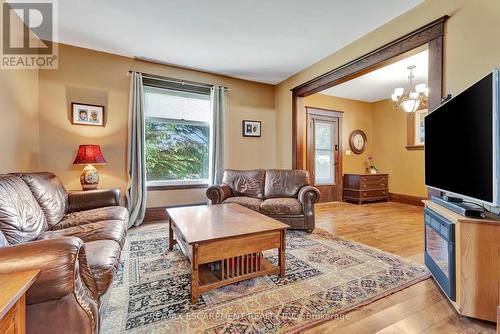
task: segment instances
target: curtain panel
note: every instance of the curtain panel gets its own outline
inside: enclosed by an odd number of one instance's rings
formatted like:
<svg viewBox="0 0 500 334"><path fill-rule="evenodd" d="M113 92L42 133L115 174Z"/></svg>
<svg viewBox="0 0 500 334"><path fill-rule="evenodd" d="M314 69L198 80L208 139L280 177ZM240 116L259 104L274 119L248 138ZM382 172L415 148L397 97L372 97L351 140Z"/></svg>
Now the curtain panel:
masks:
<svg viewBox="0 0 500 334"><path fill-rule="evenodd" d="M212 128L211 141L212 151L210 171L210 184L221 184L224 168L224 131L225 99L225 87L221 86L213 86L211 89L212 121Z"/></svg>
<svg viewBox="0 0 500 334"><path fill-rule="evenodd" d="M132 72L131 76L129 109L128 140L127 168L128 176L128 185L126 193L127 205L130 217L128 228L140 225L143 221L145 215L147 190L146 181L145 141L145 118L144 105L143 82L141 73Z"/></svg>

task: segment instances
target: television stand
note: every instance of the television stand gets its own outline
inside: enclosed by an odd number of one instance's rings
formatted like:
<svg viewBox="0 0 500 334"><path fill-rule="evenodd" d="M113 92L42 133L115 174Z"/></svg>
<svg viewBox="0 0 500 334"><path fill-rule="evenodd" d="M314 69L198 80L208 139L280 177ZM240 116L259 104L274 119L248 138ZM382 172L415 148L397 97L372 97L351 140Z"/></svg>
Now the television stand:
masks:
<svg viewBox="0 0 500 334"><path fill-rule="evenodd" d="M457 201L457 198L453 197L444 197L446 198L441 197L433 196L431 200L435 203L444 207L460 215L465 217L476 218L480 219L484 217L484 209L474 204Z"/></svg>
<svg viewBox="0 0 500 334"><path fill-rule="evenodd" d="M486 213L483 219L464 217L432 201L424 200L425 207L431 210L445 219L455 224L455 278L455 300L449 300L459 314L466 316L494 322L497 320L497 310L500 287L500 254L499 250L500 240L500 217ZM433 247L437 244L426 244Z"/></svg>

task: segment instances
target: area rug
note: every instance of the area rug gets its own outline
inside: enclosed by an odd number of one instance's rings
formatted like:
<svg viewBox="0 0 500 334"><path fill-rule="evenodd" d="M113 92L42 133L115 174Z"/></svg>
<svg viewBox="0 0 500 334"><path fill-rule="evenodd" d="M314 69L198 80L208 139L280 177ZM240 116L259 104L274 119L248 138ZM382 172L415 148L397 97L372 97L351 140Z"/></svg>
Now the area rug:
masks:
<svg viewBox="0 0 500 334"><path fill-rule="evenodd" d="M113 284L108 305L105 310L102 325L102 333L179 333L240 334L291 333L300 331L325 321L335 319L356 308L403 289L429 277L427 270L422 266L362 244L332 236L325 231L317 230L312 234L289 230L286 240L286 277L282 279L275 275L249 280L218 289L202 295L196 305L190 304L190 278L189 263L177 247L172 251L167 250L168 230L166 224L155 224L129 233L125 244L117 277ZM277 263L277 252L269 251L263 254L273 263Z"/></svg>

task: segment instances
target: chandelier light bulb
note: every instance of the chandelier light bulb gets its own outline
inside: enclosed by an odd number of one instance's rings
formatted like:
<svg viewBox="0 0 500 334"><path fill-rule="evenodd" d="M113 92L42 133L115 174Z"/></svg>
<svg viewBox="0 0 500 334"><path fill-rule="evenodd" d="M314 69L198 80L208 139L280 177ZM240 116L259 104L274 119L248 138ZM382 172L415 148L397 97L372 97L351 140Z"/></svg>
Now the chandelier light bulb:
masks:
<svg viewBox="0 0 500 334"><path fill-rule="evenodd" d="M427 86L423 83L421 84L419 84L415 86L415 88L416 92L420 94L425 93L426 87Z"/></svg>
<svg viewBox="0 0 500 334"><path fill-rule="evenodd" d="M403 102L402 106L405 112L410 113L415 112L418 108L419 104L417 99L408 99L404 101Z"/></svg>

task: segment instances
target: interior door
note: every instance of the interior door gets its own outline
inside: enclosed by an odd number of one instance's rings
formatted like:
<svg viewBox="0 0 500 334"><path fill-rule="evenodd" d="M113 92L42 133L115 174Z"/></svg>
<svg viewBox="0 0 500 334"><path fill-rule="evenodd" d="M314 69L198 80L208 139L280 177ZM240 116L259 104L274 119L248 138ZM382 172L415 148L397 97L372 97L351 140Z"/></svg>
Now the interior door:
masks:
<svg viewBox="0 0 500 334"><path fill-rule="evenodd" d="M321 194L320 202L342 201L342 183L340 133L341 116L339 112L324 110L320 110L313 108L306 108L307 112L307 168L312 178L313 185L318 188Z"/></svg>

